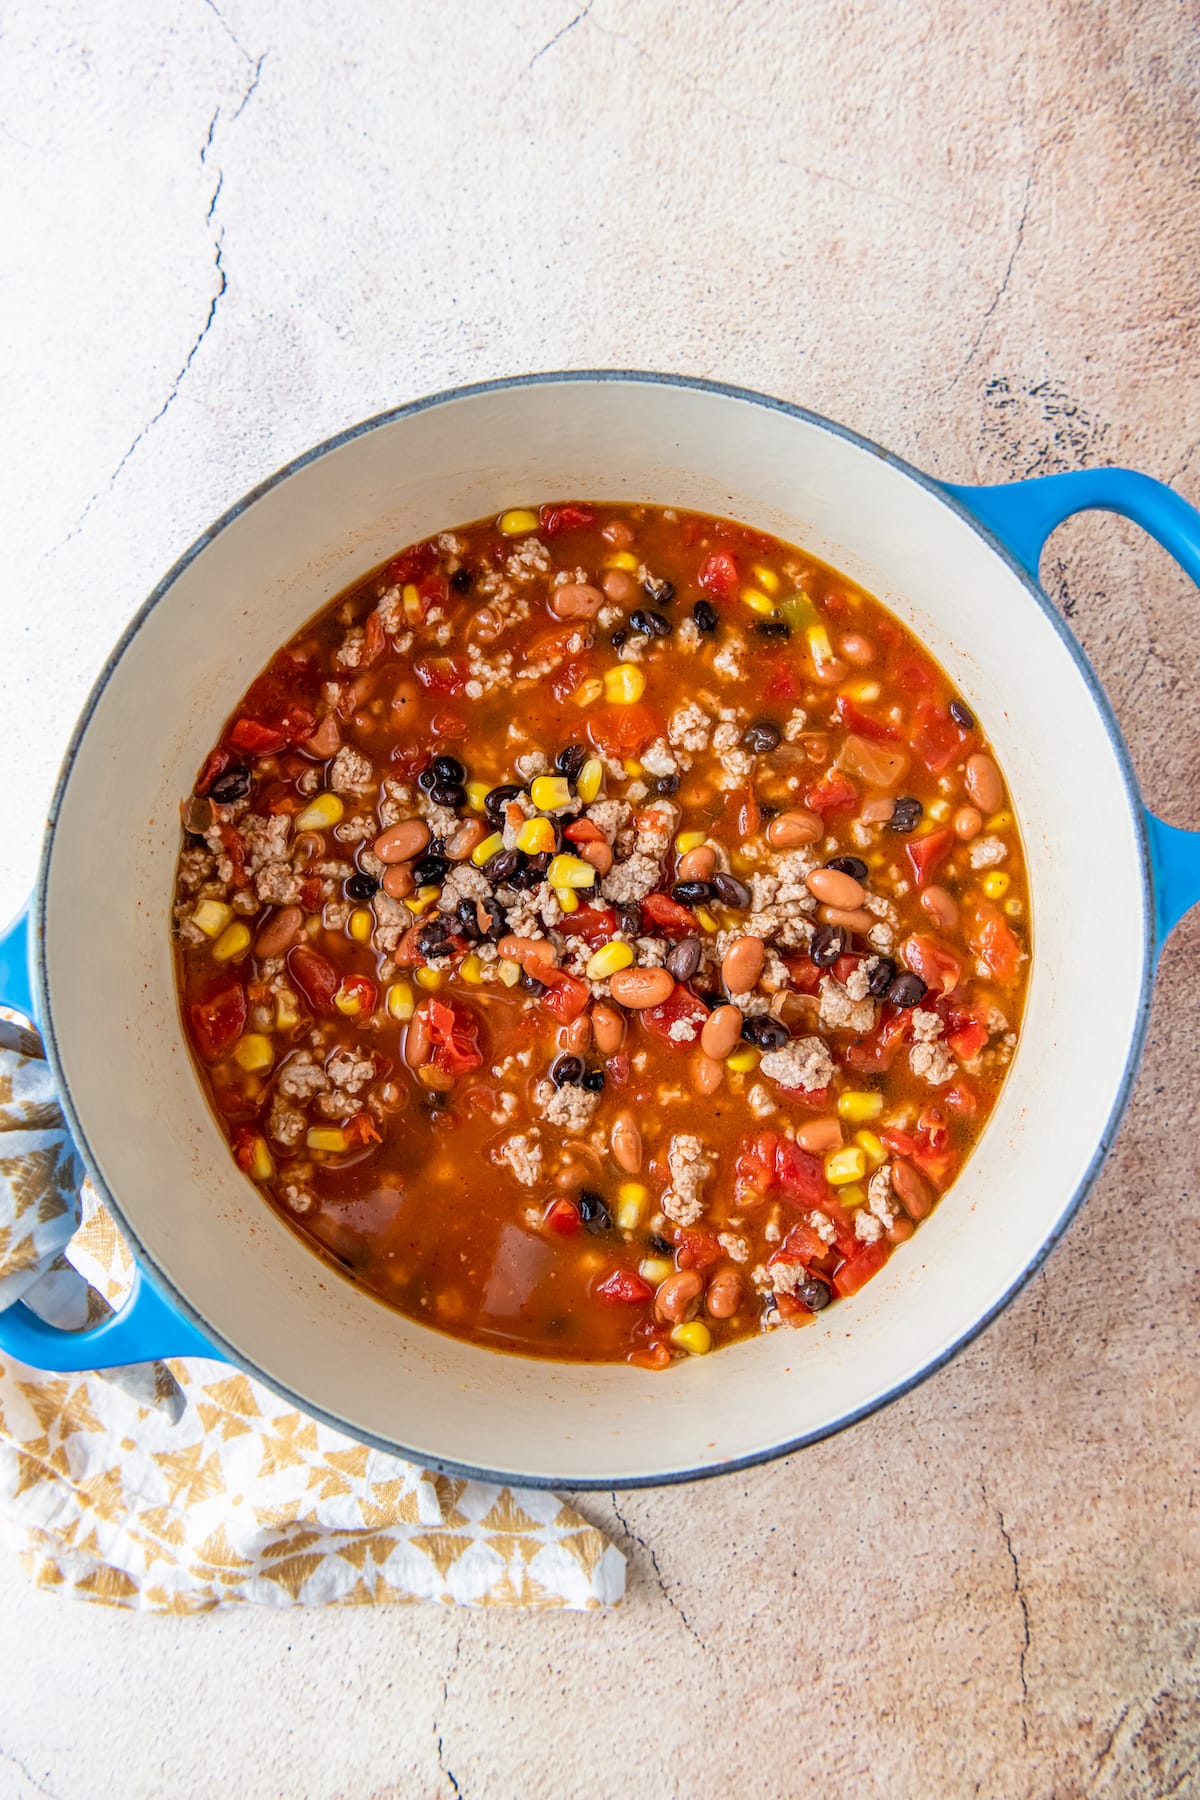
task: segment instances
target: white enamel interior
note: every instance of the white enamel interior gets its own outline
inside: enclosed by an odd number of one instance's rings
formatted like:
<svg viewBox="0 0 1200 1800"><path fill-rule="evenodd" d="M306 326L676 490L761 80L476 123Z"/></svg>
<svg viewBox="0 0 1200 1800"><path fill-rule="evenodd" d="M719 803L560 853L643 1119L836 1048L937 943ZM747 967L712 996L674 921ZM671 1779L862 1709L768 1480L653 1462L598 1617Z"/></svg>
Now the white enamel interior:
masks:
<svg viewBox="0 0 1200 1800"><path fill-rule="evenodd" d="M123 651L86 726L63 794L45 876L45 959L50 1028L89 1156L155 1271L246 1365L349 1430L430 1458L530 1479L601 1485L707 1471L828 1429L914 1378L948 1351L1008 1292L1055 1230L1098 1152L1137 1025L1146 927L1139 847L1119 758L1079 667L1019 578L946 503L885 460L824 426L743 397L663 383L578 378L458 395L369 430L301 467L247 505L176 575ZM572 495L676 504L737 517L808 548L866 586L906 621L946 667L996 743L1022 825L1032 878L1037 951L1023 1039L996 1115L953 1193L872 1284L801 1332L784 1330L660 1375L514 1358L466 1346L404 1320L332 1273L273 1214L236 1170L204 1101L178 1025L167 927L181 798L233 702L271 653L336 591L409 540L519 503ZM1095 831L1104 825L1103 904Z"/></svg>

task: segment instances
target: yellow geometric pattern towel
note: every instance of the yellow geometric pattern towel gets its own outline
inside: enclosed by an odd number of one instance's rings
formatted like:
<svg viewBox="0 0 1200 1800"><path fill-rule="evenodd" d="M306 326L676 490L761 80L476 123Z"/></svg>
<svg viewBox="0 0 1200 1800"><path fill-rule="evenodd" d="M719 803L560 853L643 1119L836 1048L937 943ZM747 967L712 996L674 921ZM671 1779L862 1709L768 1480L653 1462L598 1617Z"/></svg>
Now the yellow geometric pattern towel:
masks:
<svg viewBox="0 0 1200 1800"><path fill-rule="evenodd" d="M591 1610L620 1601L626 1561L605 1536L554 1495L446 1477L361 1445L288 1406L263 1385L217 1362L193 1359L100 1374L53 1376L0 1357L0 1526L37 1584L80 1597L137 1610L188 1613L241 1602L281 1606L303 1603L366 1604L422 1600L470 1605ZM37 1039L0 1023L0 1308L19 1297L50 1322L75 1329L106 1314L128 1286L133 1263L110 1216L86 1181L76 1197L79 1168L61 1122Z"/></svg>

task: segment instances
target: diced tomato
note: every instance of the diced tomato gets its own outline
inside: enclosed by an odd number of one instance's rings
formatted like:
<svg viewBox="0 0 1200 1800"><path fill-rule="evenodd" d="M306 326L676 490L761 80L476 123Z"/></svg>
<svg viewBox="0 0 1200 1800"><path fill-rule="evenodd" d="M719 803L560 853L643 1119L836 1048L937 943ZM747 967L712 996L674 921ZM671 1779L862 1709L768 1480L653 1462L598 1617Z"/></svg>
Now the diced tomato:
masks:
<svg viewBox="0 0 1200 1800"><path fill-rule="evenodd" d="M715 1234L686 1229L681 1230L676 1241L677 1262L680 1269L696 1269L702 1271L712 1267L723 1258L724 1252Z"/></svg>
<svg viewBox="0 0 1200 1800"><path fill-rule="evenodd" d="M412 740L399 742L391 752L390 760L400 775L407 780L413 780L425 765L428 755L428 748L426 744Z"/></svg>
<svg viewBox="0 0 1200 1800"><path fill-rule="evenodd" d="M930 701L922 701L916 711L910 736L913 751L932 773L941 774L960 756L970 735L956 724L945 709Z"/></svg>
<svg viewBox="0 0 1200 1800"><path fill-rule="evenodd" d="M820 980L828 971L820 968L806 956L801 956L784 958L791 978L791 985L798 992L809 995L818 994Z"/></svg>
<svg viewBox="0 0 1200 1800"><path fill-rule="evenodd" d="M895 663L893 670L894 685L899 693L926 693L933 684L933 674L927 661L918 657L904 656ZM894 648L903 641L901 633L889 628L891 621L882 620L874 632L875 637L888 648Z"/></svg>
<svg viewBox="0 0 1200 1800"><path fill-rule="evenodd" d="M538 997L542 1008L561 1023L568 1023L582 1013L590 998L590 990L587 983L560 969L538 966L538 977L545 985L545 991Z"/></svg>
<svg viewBox="0 0 1200 1800"><path fill-rule="evenodd" d="M678 983L669 997L659 1005L642 1010L640 1016L646 1028L664 1040L668 1048L678 1051L688 1051L699 1041L700 1034L708 1015L708 1008L686 987Z"/></svg>
<svg viewBox="0 0 1200 1800"><path fill-rule="evenodd" d="M429 1033L434 1046L432 1062L445 1073L457 1076L479 1067L483 1060L479 1044L479 1024L463 1007L432 998L426 1005Z"/></svg>
<svg viewBox="0 0 1200 1800"><path fill-rule="evenodd" d="M619 759L636 756L663 732L662 721L652 709L640 702L627 705L615 705L599 709L590 715L587 725L589 742L603 754Z"/></svg>
<svg viewBox="0 0 1200 1800"><path fill-rule="evenodd" d="M824 1257L827 1247L818 1234L807 1223L800 1221L790 1227L779 1249L768 1259L768 1266L778 1261L797 1260L807 1265Z"/></svg>
<svg viewBox="0 0 1200 1800"><path fill-rule="evenodd" d="M604 840L604 834L592 820L583 816L565 827L562 835L569 841L579 844Z"/></svg>
<svg viewBox="0 0 1200 1800"><path fill-rule="evenodd" d="M594 1290L597 1296L609 1304L640 1304L650 1299L654 1290L637 1272L627 1269L617 1268Z"/></svg>
<svg viewBox="0 0 1200 1800"><path fill-rule="evenodd" d="M580 503L565 503L557 506L543 505L539 512L539 530L542 535L552 537L567 531L578 529L594 524L597 516L593 509Z"/></svg>
<svg viewBox="0 0 1200 1800"><path fill-rule="evenodd" d="M837 716L848 729L869 740L880 742L895 742L899 736L897 729L889 723L874 718L867 714L848 696L839 694L836 703Z"/></svg>
<svg viewBox="0 0 1200 1800"><path fill-rule="evenodd" d="M233 825L223 824L218 829L222 853L229 860L231 867L230 882L236 889L248 886L249 878L245 868L246 847L240 832Z"/></svg>
<svg viewBox="0 0 1200 1800"><path fill-rule="evenodd" d="M248 718L240 718L234 725L229 736L229 741L233 748L245 754L252 755L268 754L283 747L287 740L285 732L277 727L269 727Z"/></svg>
<svg viewBox="0 0 1200 1800"><path fill-rule="evenodd" d="M737 565L732 555L724 551L716 551L709 554L701 565L698 574L699 586L715 598L730 599L738 586L739 577Z"/></svg>
<svg viewBox="0 0 1200 1800"><path fill-rule="evenodd" d="M556 931L569 936L579 936L587 943L592 944L604 942L611 938L616 930L617 922L615 910L609 907L581 906L573 913L564 915L555 927Z"/></svg>
<svg viewBox="0 0 1200 1800"><path fill-rule="evenodd" d="M1007 986L1014 981L1019 970L1022 955L1019 942L997 908L988 902L980 902L966 923L967 940L973 950L987 965L997 980Z"/></svg>
<svg viewBox="0 0 1200 1800"><path fill-rule="evenodd" d="M559 1198L552 1202L543 1217L543 1224L558 1235L569 1237L576 1235L581 1227L581 1219L577 1207L570 1201L565 1198Z"/></svg>
<svg viewBox="0 0 1200 1800"><path fill-rule="evenodd" d="M899 1049L911 1034L911 1013L907 1009L883 1016L870 1034L845 1047L841 1055L845 1063L856 1070L863 1072L885 1072L890 1068Z"/></svg>
<svg viewBox="0 0 1200 1800"><path fill-rule="evenodd" d="M777 1133L763 1132L744 1141L740 1147L735 1167L735 1180L739 1192L749 1188L760 1196L765 1196L774 1184L774 1162Z"/></svg>
<svg viewBox="0 0 1200 1800"><path fill-rule="evenodd" d="M335 1010L333 1000L339 986L339 977L334 967L323 955L306 945L297 945L287 954L288 969L297 985L315 1011L329 1015Z"/></svg>
<svg viewBox="0 0 1200 1800"><path fill-rule="evenodd" d="M946 1041L955 1056L964 1061L971 1061L986 1047L989 1035L985 1024L970 1015L963 1015L961 1023L956 1024L948 1033Z"/></svg>
<svg viewBox="0 0 1200 1800"><path fill-rule="evenodd" d="M729 792L726 797L719 829L727 830L739 839L752 837L757 834L761 821L761 810L752 788L748 785Z"/></svg>
<svg viewBox="0 0 1200 1800"><path fill-rule="evenodd" d="M443 655L418 658L413 665L413 670L418 679L427 690L435 694L454 696L462 692L468 678L468 667L462 660Z"/></svg>
<svg viewBox="0 0 1200 1800"><path fill-rule="evenodd" d="M586 653L569 658L558 665L550 676L549 685L554 698L561 703L570 698L588 677L591 673L592 659Z"/></svg>
<svg viewBox="0 0 1200 1800"><path fill-rule="evenodd" d="M918 1137L923 1138L932 1150L943 1150L949 1143L949 1132L944 1112L939 1106L929 1106L924 1108L918 1118Z"/></svg>
<svg viewBox="0 0 1200 1800"><path fill-rule="evenodd" d="M306 912L315 913L321 907L322 893L322 886L320 878L315 876L308 878L302 882L300 892L300 902Z"/></svg>
<svg viewBox="0 0 1200 1800"><path fill-rule="evenodd" d="M631 1067L630 1058L627 1052L621 1051L608 1058L605 1063L605 1069L609 1082L618 1086L622 1086L628 1081Z"/></svg>
<svg viewBox="0 0 1200 1800"><path fill-rule="evenodd" d="M914 1158L919 1152L920 1146L916 1138L901 1129L893 1127L881 1127L878 1134L884 1143L898 1155L908 1159Z"/></svg>
<svg viewBox="0 0 1200 1800"><path fill-rule="evenodd" d="M835 772L809 787L804 794L805 806L823 816L827 813L857 801L859 792L845 776Z"/></svg>
<svg viewBox="0 0 1200 1800"><path fill-rule="evenodd" d="M649 927L656 927L669 935L690 934L696 931L696 919L693 911L664 893L656 892L646 896L641 903L643 919Z"/></svg>
<svg viewBox="0 0 1200 1800"><path fill-rule="evenodd" d="M975 1091L965 1079L960 1079L942 1092L942 1100L945 1107L951 1111L963 1117L970 1118L976 1116L978 1109L978 1097Z"/></svg>
<svg viewBox="0 0 1200 1800"><path fill-rule="evenodd" d="M312 732L318 722L312 704L320 679L317 669L286 652L281 652L268 669L252 683L242 703L241 716L230 734L230 743L246 754L265 754L284 746L302 743Z"/></svg>
<svg viewBox="0 0 1200 1800"><path fill-rule="evenodd" d="M249 1172L253 1162L258 1134L251 1126L241 1126L236 1133L232 1145L232 1153L237 1166L245 1173Z"/></svg>
<svg viewBox="0 0 1200 1800"><path fill-rule="evenodd" d="M660 1340L654 1340L646 1345L630 1351L626 1359L629 1364L653 1371L661 1371L670 1365L672 1358L667 1344Z"/></svg>
<svg viewBox="0 0 1200 1800"><path fill-rule="evenodd" d="M961 960L939 940L927 934L914 934L902 943L901 953L908 968L922 980L933 994L947 993L957 986L961 976Z"/></svg>
<svg viewBox="0 0 1200 1800"><path fill-rule="evenodd" d="M766 671L764 692L767 699L790 702L799 698L801 687L798 672L793 662L784 656L769 664Z"/></svg>
<svg viewBox="0 0 1200 1800"><path fill-rule="evenodd" d="M370 1112L362 1110L351 1118L343 1128L347 1138L352 1143L356 1143L364 1147L382 1142L382 1137L378 1130L376 1122Z"/></svg>
<svg viewBox="0 0 1200 1800"><path fill-rule="evenodd" d="M204 999L193 1004L188 1011L193 1042L204 1061L216 1061L226 1054L244 1030L247 1017L247 998L242 982L228 979L210 991Z"/></svg>
<svg viewBox="0 0 1200 1800"><path fill-rule="evenodd" d="M437 551L433 542L425 541L410 547L402 552L389 563L384 572L384 580L388 583L402 586L408 584L416 585L433 572L437 561Z"/></svg>
<svg viewBox="0 0 1200 1800"><path fill-rule="evenodd" d="M854 1255L849 1257L833 1277L833 1286L840 1297L847 1297L859 1291L884 1265L888 1258L888 1245L882 1240L866 1245Z"/></svg>
<svg viewBox="0 0 1200 1800"><path fill-rule="evenodd" d="M861 953L846 953L836 959L830 971L818 971L818 973L831 972L837 981L844 985L848 980L850 976L865 958Z"/></svg>
<svg viewBox="0 0 1200 1800"><path fill-rule="evenodd" d="M924 885L949 854L956 841L955 833L952 828L946 827L908 841L904 847L918 885Z"/></svg>
<svg viewBox="0 0 1200 1800"><path fill-rule="evenodd" d="M367 1020L374 1011L378 997L378 986L372 979L364 975L353 974L343 977L337 991L337 998L343 1003L348 1015L360 1020Z"/></svg>
<svg viewBox="0 0 1200 1800"><path fill-rule="evenodd" d="M377 611L372 611L364 622L364 643L360 666L369 667L379 659L386 647L386 635L381 617Z"/></svg>
<svg viewBox="0 0 1200 1800"><path fill-rule="evenodd" d="M792 1104L802 1106L812 1110L821 1110L828 1104L831 1092L830 1083L820 1089L808 1090L796 1087L787 1087L782 1084L777 1084L779 1093Z"/></svg>
<svg viewBox="0 0 1200 1800"><path fill-rule="evenodd" d="M825 1200L828 1190L823 1167L817 1157L799 1147L792 1139L780 1138L775 1147L775 1182L790 1197L809 1205L817 1205Z"/></svg>
<svg viewBox="0 0 1200 1800"><path fill-rule="evenodd" d="M432 736L442 739L462 739L468 734L469 722L460 714L449 708L442 708L435 712L430 719L429 729Z"/></svg>
<svg viewBox="0 0 1200 1800"><path fill-rule="evenodd" d="M194 793L199 796L206 795L214 782L233 760L229 751L221 745L209 753L194 785Z"/></svg>
<svg viewBox="0 0 1200 1800"><path fill-rule="evenodd" d="M936 1148L923 1138L913 1153L912 1160L917 1167L940 1192L950 1183L959 1159L957 1148L949 1144Z"/></svg>

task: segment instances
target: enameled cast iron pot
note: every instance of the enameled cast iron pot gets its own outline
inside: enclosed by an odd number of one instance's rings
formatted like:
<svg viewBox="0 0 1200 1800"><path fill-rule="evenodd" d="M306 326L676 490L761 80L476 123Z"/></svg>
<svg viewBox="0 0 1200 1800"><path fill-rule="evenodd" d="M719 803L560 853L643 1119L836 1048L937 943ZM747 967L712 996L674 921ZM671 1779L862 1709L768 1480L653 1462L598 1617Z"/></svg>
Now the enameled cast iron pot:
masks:
<svg viewBox="0 0 1200 1800"><path fill-rule="evenodd" d="M72 738L52 809L32 921L33 1000L72 1130L98 1185L136 1249L141 1271L124 1311L86 1334L61 1334L20 1305L0 1316L0 1349L44 1369L93 1368L182 1354L225 1357L351 1435L449 1469L580 1488L668 1482L729 1470L799 1447L863 1417L937 1368L998 1313L1059 1239L1111 1145L1143 1044L1157 948L1200 891L1200 836L1167 827L1143 810L1123 740L1096 678L1036 582L1039 553L1049 532L1073 512L1104 507L1138 521L1200 582L1200 513L1142 474L1098 469L990 488L945 487L828 420L754 393L668 376L598 372L533 376L451 391L380 416L314 449L250 493L185 554L137 614L103 671ZM996 1112L951 1194L870 1285L799 1333L782 1330L662 1374L516 1358L451 1340L388 1310L331 1270L279 1220L236 1169L205 1102L179 1026L168 925L180 802L232 704L272 653L332 595L409 540L540 497L576 496L614 501L650 501L731 516L808 548L877 596L914 629L985 724L1006 774L1029 860L1035 949L1024 1033ZM29 1009L24 940L11 933L2 953L3 998Z"/></svg>

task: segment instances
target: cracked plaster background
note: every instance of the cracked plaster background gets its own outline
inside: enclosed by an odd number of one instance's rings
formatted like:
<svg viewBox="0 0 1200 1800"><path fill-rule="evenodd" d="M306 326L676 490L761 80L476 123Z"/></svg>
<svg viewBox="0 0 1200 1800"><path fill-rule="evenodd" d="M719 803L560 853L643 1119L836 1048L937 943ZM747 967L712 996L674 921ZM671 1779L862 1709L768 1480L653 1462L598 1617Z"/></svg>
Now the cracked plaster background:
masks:
<svg viewBox="0 0 1200 1800"><path fill-rule="evenodd" d="M1145 468L1200 501L1198 44L1195 0L983 5L631 0L283 5L282 0L10 2L0 22L0 288L5 716L13 743L0 865L0 911L27 891L56 760L97 666L146 590L207 523L264 473L345 423L435 387L534 367L667 366L760 387L830 413L946 478L986 480L1112 461ZM144 1620L56 1603L0 1563L0 1797L78 1800L184 1794L509 1797L841 1794L1159 1800L1200 1791L1200 1691L1196 1598L1197 922L1193 918L1166 950L1143 1076L1113 1157L1065 1244L986 1336L922 1389L846 1435L771 1467L697 1487L588 1497L582 1507L630 1552L630 1599L615 1615L588 1619L397 1611ZM1173 822L1200 825L1198 597L1163 555L1123 522L1091 515L1051 542L1042 574L1109 686L1148 796ZM1103 903L1092 869L1081 873L1081 903Z"/></svg>

